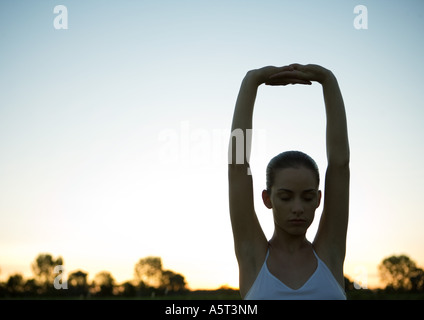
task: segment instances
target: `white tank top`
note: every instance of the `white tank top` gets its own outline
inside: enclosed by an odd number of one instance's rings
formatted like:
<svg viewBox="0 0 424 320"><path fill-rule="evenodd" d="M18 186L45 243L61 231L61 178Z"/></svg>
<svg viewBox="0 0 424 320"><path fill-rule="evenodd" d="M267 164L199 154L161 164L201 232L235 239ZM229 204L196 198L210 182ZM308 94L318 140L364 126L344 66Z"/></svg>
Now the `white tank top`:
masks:
<svg viewBox="0 0 424 320"><path fill-rule="evenodd" d="M267 260L269 253L268 249L264 263L255 281L244 298L246 300L346 300L346 294L329 269L313 250L314 254L317 259L317 267L315 271L300 289L292 289L287 286L270 272L267 266Z"/></svg>

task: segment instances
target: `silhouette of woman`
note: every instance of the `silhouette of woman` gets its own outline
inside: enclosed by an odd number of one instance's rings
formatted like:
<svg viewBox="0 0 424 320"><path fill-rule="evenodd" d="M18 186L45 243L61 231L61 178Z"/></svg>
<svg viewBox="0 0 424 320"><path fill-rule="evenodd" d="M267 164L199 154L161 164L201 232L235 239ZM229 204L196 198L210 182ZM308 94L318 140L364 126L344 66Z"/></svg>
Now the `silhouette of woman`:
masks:
<svg viewBox="0 0 424 320"><path fill-rule="evenodd" d="M230 214L237 260L239 265L239 286L242 299L345 299L343 266L345 257L349 204L349 160L350 156L345 109L342 96L335 76L331 71L318 65L291 64L287 66L279 67L269 66L247 72L242 82L234 111L230 144L228 173L229 177L229 198ZM252 178L249 167L249 156L244 150L250 150L248 131L252 129L252 120L254 105L258 87L262 84L273 86L284 86L290 84L311 85L314 80L322 85L327 120L326 129L327 168L325 178L323 210L316 235L312 243L307 240L305 235L314 218L315 211L319 207L321 199L318 168L314 160L301 151L290 151L279 154L268 163L266 175L267 181L266 189L262 191L262 198L266 207L272 210L274 221L274 232L269 242L266 238L255 213ZM233 142L234 132L243 132L243 147Z"/></svg>

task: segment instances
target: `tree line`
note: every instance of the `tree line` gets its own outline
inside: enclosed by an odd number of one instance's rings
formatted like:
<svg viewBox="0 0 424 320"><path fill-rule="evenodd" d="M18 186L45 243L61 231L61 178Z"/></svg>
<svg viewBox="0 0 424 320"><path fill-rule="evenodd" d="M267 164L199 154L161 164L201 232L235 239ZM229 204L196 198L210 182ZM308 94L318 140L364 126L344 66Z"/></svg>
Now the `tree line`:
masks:
<svg viewBox="0 0 424 320"><path fill-rule="evenodd" d="M408 294L408 296L419 294L419 297L424 297L424 270L417 265L416 262L406 255L393 255L383 259L378 266L379 275L381 282L385 287L375 290L372 295L368 295L368 297L373 298L379 294L381 298L386 299L391 296L394 297L398 296L399 297L403 294ZM351 297L358 297L358 291L360 296L361 292L355 287L355 283L345 277L345 286L347 294L351 293Z"/></svg>
<svg viewBox="0 0 424 320"><path fill-rule="evenodd" d="M76 270L68 274L67 279L56 267L65 265L62 257L53 258L51 254L44 253L38 255L31 265L31 269L34 277L26 279L19 273L11 275L6 281L0 283L0 298L4 299L13 298L54 297L64 297L85 299L107 297L138 298L147 298L163 296L183 295L190 292L184 276L171 270L164 270L161 257L149 256L141 259L134 265L134 278L123 283L118 284L111 273L107 271L102 271L96 274L91 282L88 278L88 273L81 270ZM385 287L380 289L379 292L388 293L417 293L424 294L424 270L418 266L412 259L405 255L392 255L382 260L378 267L380 278ZM355 283L345 277L345 284L347 295L356 298L365 290L357 290ZM233 298L236 290L223 287L215 291L221 294L226 294Z"/></svg>
<svg viewBox="0 0 424 320"><path fill-rule="evenodd" d="M70 272L66 279L58 266L63 267L64 261L62 257L54 258L50 253L42 253L37 256L31 267L33 278L26 279L19 273L11 275L5 282L0 282L0 298L33 297L76 297L84 299L88 298L105 297L152 297L162 295L166 295L181 294L188 291L186 282L184 276L171 270L164 270L161 258L152 256L142 258L134 265L134 278L118 285L110 271L102 271L96 274L91 282L88 278L88 273L82 270L77 270Z"/></svg>

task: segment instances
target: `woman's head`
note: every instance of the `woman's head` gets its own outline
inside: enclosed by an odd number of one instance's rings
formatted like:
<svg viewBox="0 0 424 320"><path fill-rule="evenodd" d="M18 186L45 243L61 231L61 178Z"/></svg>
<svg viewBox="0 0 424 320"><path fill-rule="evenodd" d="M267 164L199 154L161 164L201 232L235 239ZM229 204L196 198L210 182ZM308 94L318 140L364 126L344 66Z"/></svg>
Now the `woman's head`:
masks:
<svg viewBox="0 0 424 320"><path fill-rule="evenodd" d="M275 177L278 171L288 168L293 168L297 169L303 167L311 170L316 180L316 187L318 190L320 180L318 167L315 161L308 155L302 152L298 151L287 151L279 154L270 160L266 170L266 190L270 193L275 181Z"/></svg>
<svg viewBox="0 0 424 320"><path fill-rule="evenodd" d="M267 189L263 191L262 195L264 203L268 208L273 210L275 226L279 229L284 230L290 234L297 235L305 234L307 230L314 218L315 211L319 206L321 198L321 192L318 190L319 186L319 173L318 168L314 160L304 153L297 151L288 151L280 154L273 158L269 163L267 169Z"/></svg>

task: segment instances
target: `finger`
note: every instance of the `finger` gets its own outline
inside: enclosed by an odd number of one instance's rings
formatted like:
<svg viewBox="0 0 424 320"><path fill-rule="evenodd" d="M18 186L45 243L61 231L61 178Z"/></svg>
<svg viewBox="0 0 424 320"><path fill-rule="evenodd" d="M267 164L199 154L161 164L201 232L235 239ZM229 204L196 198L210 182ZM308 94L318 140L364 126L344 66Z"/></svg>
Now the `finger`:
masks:
<svg viewBox="0 0 424 320"><path fill-rule="evenodd" d="M279 85L298 84L310 85L312 84L311 82L307 80L295 79L288 79L280 80L282 79L279 79L275 80L269 80L264 84L273 86Z"/></svg>
<svg viewBox="0 0 424 320"><path fill-rule="evenodd" d="M298 82L299 84L312 85L312 82L308 80L302 80Z"/></svg>
<svg viewBox="0 0 424 320"><path fill-rule="evenodd" d="M288 65L294 69L292 70L298 70L302 68L304 66L302 65L297 63L293 63L293 64Z"/></svg>
<svg viewBox="0 0 424 320"><path fill-rule="evenodd" d="M309 80L302 79L296 78L277 78L273 79L269 79L268 81L265 82L270 83L276 83L283 84L281 83L290 84L311 84L313 83Z"/></svg>
<svg viewBox="0 0 424 320"><path fill-rule="evenodd" d="M268 78L272 75L278 73L290 71L293 71L293 68L289 66L278 67L274 66L267 66L259 69L258 70L262 73L264 77Z"/></svg>
<svg viewBox="0 0 424 320"><path fill-rule="evenodd" d="M306 75L303 72L294 70L292 71L285 71L277 73L274 74L269 77L271 79L284 78L289 79L287 78L293 79L297 79L308 80Z"/></svg>
<svg viewBox="0 0 424 320"><path fill-rule="evenodd" d="M274 74L290 71L294 71L293 67L289 66L281 66L283 67L278 67L276 68L274 73L272 74Z"/></svg>

